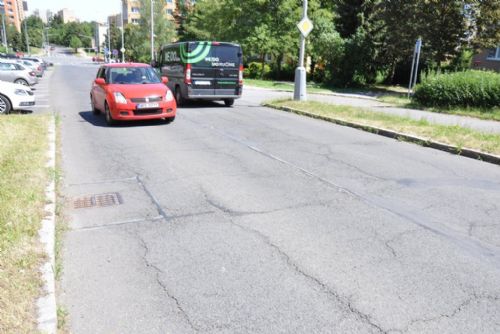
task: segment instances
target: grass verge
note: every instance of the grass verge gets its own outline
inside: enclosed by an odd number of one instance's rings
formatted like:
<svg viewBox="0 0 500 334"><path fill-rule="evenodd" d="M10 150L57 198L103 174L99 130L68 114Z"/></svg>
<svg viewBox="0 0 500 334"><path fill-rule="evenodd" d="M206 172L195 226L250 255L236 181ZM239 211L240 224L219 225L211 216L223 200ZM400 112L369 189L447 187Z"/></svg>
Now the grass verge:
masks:
<svg viewBox="0 0 500 334"><path fill-rule="evenodd" d="M50 170L46 168L48 143L48 126L51 118L47 115L36 116L10 115L0 117L0 308L1 312L0 323L0 333L31 333L36 332L36 315L35 300L39 295L42 282L39 272L39 268L44 256L38 240L38 231L44 215L45 195L45 189L50 176Z"/></svg>
<svg viewBox="0 0 500 334"><path fill-rule="evenodd" d="M457 108L459 107L451 108L427 108L420 105L407 98L406 96L400 95L384 95L377 98L382 102L394 105L398 107L403 108L415 109L447 114L466 116L485 120L489 120L500 121L500 107L496 108L487 109L481 108Z"/></svg>
<svg viewBox="0 0 500 334"><path fill-rule="evenodd" d="M330 94L335 93L364 95L374 97L381 102L393 105L396 107L414 109L449 114L472 117L480 119L500 121L500 108L485 109L477 108L426 108L416 103L407 97L405 88L394 86L385 86L377 85L364 88L338 88L312 83L308 83L308 92L314 94ZM288 91L292 92L294 88L292 82L276 82L267 80L249 79L245 79L245 84L249 86Z"/></svg>
<svg viewBox="0 0 500 334"><path fill-rule="evenodd" d="M280 100L267 103L267 105L278 108L282 107L286 107L303 111L313 114L343 121L356 123L367 126L371 126L419 137L454 146L459 149L468 148L491 154L500 155L500 135L496 134L485 133L458 126L449 126L432 124L425 120L414 120L409 118L370 111L362 108L333 105L313 101L303 102L288 100Z"/></svg>

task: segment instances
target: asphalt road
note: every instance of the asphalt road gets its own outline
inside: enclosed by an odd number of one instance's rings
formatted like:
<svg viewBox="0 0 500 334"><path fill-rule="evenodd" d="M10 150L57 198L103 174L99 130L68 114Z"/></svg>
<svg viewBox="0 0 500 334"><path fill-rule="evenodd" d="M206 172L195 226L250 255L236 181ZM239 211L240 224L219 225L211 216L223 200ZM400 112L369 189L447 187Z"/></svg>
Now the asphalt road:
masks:
<svg viewBox="0 0 500 334"><path fill-rule="evenodd" d="M500 167L320 121L259 107L259 101L277 96L270 91L248 90L232 109L217 103L199 103L180 109L176 121L169 125L152 122L106 127L103 116L97 117L90 112L89 89L97 68L84 62L58 66L51 78L51 107L61 115L62 163L70 229L64 240L64 270L59 301L68 312L71 333L441 333L500 333ZM75 209L73 201L83 196L118 192L122 204L107 207Z"/></svg>

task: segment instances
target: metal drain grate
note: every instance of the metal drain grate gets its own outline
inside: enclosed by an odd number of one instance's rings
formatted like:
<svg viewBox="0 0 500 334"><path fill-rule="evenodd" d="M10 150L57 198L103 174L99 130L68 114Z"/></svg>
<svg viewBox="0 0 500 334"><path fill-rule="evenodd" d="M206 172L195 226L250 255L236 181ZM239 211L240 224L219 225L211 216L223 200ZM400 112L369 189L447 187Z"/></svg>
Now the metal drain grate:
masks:
<svg viewBox="0 0 500 334"><path fill-rule="evenodd" d="M107 193L105 194L100 194L88 196L81 197L74 200L74 208L77 209L97 207L107 207L112 206L119 205L123 203L120 193Z"/></svg>

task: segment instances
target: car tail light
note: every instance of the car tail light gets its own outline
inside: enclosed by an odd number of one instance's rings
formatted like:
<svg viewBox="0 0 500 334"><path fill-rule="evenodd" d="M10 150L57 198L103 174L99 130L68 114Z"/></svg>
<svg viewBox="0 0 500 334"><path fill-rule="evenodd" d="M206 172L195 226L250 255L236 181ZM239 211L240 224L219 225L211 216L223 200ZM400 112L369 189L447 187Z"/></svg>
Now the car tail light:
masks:
<svg viewBox="0 0 500 334"><path fill-rule="evenodd" d="M36 69L39 71L42 71L42 68L40 66Z"/></svg>
<svg viewBox="0 0 500 334"><path fill-rule="evenodd" d="M187 64L185 72L185 80L184 80L186 84L190 84L192 83L191 78L191 64Z"/></svg>
<svg viewBox="0 0 500 334"><path fill-rule="evenodd" d="M29 75L32 76L36 76L36 73L32 71L33 72L29 72Z"/></svg>
<svg viewBox="0 0 500 334"><path fill-rule="evenodd" d="M239 85L243 85L243 73L244 69L243 65L240 65L239 70Z"/></svg>

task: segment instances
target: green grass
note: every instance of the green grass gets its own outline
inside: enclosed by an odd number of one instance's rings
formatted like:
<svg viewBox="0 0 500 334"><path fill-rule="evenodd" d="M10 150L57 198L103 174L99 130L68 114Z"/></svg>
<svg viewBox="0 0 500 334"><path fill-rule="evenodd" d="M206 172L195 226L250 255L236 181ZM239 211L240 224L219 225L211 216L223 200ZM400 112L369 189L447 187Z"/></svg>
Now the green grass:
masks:
<svg viewBox="0 0 500 334"><path fill-rule="evenodd" d="M401 108L405 108L429 111L437 113L441 113L455 115L466 116L485 120L489 120L500 121L500 107L494 108L467 108L463 107L445 108L436 108L424 107L413 101L404 96L388 95L377 98L382 102L394 105Z"/></svg>
<svg viewBox="0 0 500 334"><path fill-rule="evenodd" d="M267 104L276 107L286 107L308 112L317 115L324 116L344 121L352 122L368 126L378 127L424 138L428 140L432 140L455 146L459 148L469 148L479 150L483 152L500 155L500 135L496 134L485 133L458 126L452 126L438 125L430 123L425 120L414 120L409 118L370 111L362 108L332 105L313 101L307 102L303 102L287 100L273 101Z"/></svg>
<svg viewBox="0 0 500 334"><path fill-rule="evenodd" d="M358 94L376 97L381 102L390 104L396 107L422 110L439 113L449 114L472 117L480 119L500 121L500 107L487 109L483 108L428 108L423 106L408 98L406 88L398 86L392 86L376 85L363 88L336 88L313 83L308 83L308 93L331 93ZM293 83L289 82L275 82L267 80L249 79L245 79L245 84L249 86L289 91L294 91Z"/></svg>
<svg viewBox="0 0 500 334"><path fill-rule="evenodd" d="M36 331L36 319L35 300L40 292L41 280L39 276L39 266L44 257L42 249L38 242L38 232L41 220L44 216L45 194L45 188L48 182L50 172L45 166L47 159L48 140L47 135L50 116L7 115L0 117L0 308L1 312L0 323L0 333L32 333Z"/></svg>

